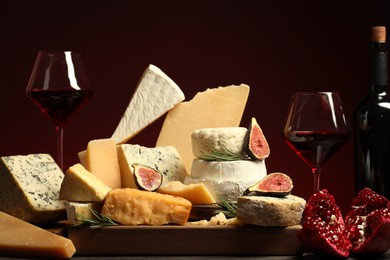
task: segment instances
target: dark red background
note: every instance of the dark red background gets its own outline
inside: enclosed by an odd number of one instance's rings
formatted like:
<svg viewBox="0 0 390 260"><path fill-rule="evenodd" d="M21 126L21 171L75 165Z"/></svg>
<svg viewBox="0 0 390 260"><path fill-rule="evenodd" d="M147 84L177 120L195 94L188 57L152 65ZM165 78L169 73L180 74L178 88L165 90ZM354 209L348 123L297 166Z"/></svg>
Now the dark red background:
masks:
<svg viewBox="0 0 390 260"><path fill-rule="evenodd" d="M65 129L65 165L69 166L77 162L77 152L84 149L90 139L110 137L122 115L141 75L148 64L155 64L170 76L183 90L188 101L198 92L213 87L244 83L252 87L242 124L246 126L252 116L256 117L266 136L271 148L271 155L267 160L268 172L283 171L292 176L295 186L294 193L307 198L312 191L312 175L309 168L282 142L281 133L284 116L291 94L297 91L312 91L323 90L340 92L348 118L351 122L353 109L368 91L368 45L370 25L385 25L390 28L389 4L384 1L216 1L3 1L0 5L0 98L0 156L7 155L47 152L55 154L55 137L53 124L38 111L27 99L24 93L38 50L76 50L82 53L87 71L94 90L94 96L88 105L69 121ZM340 206L345 210L354 195L353 147L351 139L324 167L321 186L329 189L335 196ZM130 142L153 147L163 118Z"/></svg>

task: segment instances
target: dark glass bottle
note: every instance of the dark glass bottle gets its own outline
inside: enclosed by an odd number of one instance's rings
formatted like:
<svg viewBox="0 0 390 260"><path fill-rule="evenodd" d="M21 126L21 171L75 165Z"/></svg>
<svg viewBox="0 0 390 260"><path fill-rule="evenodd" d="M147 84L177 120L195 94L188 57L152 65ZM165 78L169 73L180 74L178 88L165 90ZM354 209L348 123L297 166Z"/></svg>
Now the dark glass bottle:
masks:
<svg viewBox="0 0 390 260"><path fill-rule="evenodd" d="M358 106L354 114L354 135L355 155L356 189L357 192L363 188L368 187L390 199L390 99L388 91L388 57L386 39L386 28L381 26L372 28L372 34L370 46L370 89L368 94Z"/></svg>

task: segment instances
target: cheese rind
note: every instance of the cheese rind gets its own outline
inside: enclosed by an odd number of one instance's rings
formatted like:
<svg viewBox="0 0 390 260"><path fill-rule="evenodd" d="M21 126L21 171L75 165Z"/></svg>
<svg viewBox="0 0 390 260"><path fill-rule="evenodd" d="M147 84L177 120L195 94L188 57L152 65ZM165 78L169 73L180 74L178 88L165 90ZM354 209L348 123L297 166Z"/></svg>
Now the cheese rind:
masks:
<svg viewBox="0 0 390 260"><path fill-rule="evenodd" d="M38 227L0 211L0 256L25 257L32 257L39 258L37 257L52 258L70 258L75 254L76 250L71 240Z"/></svg>
<svg viewBox="0 0 390 260"><path fill-rule="evenodd" d="M162 71L157 67L153 65L149 65L144 72L132 97L129 104L124 113L117 127L112 136L118 145L126 142L164 114L176 105L183 101L185 97L179 86Z"/></svg>
<svg viewBox="0 0 390 260"><path fill-rule="evenodd" d="M28 155L24 155L4 156L0 158L0 210L30 223L38 224L57 221L66 217L64 202L59 200L59 193L61 184L64 177L63 173L53 159L49 154L32 154Z"/></svg>
<svg viewBox="0 0 390 260"><path fill-rule="evenodd" d="M212 157L216 152L221 153L228 153L236 156L241 159L247 157L247 156L244 150L244 140L247 129L243 127L220 127L218 128L204 128L195 130L191 135L192 151L195 157L199 159L203 159L208 157Z"/></svg>
<svg viewBox="0 0 390 260"><path fill-rule="evenodd" d="M207 188L204 183L190 184L186 185L179 181L171 181L161 186L157 191L157 192L170 195L184 198L188 200L193 204L211 204L216 203L216 201Z"/></svg>
<svg viewBox="0 0 390 260"><path fill-rule="evenodd" d="M191 135L195 130L203 128L228 127L238 127L240 123L246 104L249 94L249 86L244 84L237 86L220 87L212 89L207 89L206 91L197 93L191 101L183 102L179 104L169 111L165 119L157 141L156 146L174 146L178 151L185 165L188 173L190 172L192 161L195 158L192 152Z"/></svg>
<svg viewBox="0 0 390 260"><path fill-rule="evenodd" d="M69 168L66 172L65 176L61 185L60 194L60 199L65 200L79 202L102 202L111 188L106 185L99 179L93 174L87 170L80 164L75 164Z"/></svg>
<svg viewBox="0 0 390 260"><path fill-rule="evenodd" d="M121 187L121 179L120 170L117 153L117 148L114 139L107 138L105 139L98 139L89 141L86 152L86 156L84 165L86 169L92 173L100 179L104 183L112 189ZM79 158L81 158L83 154L80 154Z"/></svg>
<svg viewBox="0 0 390 260"><path fill-rule="evenodd" d="M109 192L102 208L101 214L106 216L119 223L126 225L153 225L155 226L167 224L175 224L184 225L188 220L192 205L189 201L183 198L154 192L144 191L128 188L124 188L120 189L116 189Z"/></svg>
<svg viewBox="0 0 390 260"><path fill-rule="evenodd" d="M266 176L267 172L265 160L248 160L226 161L209 161L194 159L191 170L191 178L197 178L218 181L259 181Z"/></svg>
<svg viewBox="0 0 390 260"><path fill-rule="evenodd" d="M118 156L122 179L122 188L137 188L134 177L134 174L132 164L136 163L156 169L163 174L163 184L172 181L184 181L185 177L188 176L184 165L176 149L172 146L162 147L153 147L151 148L138 145L128 144L123 144L118 146Z"/></svg>
<svg viewBox="0 0 390 260"><path fill-rule="evenodd" d="M286 226L299 225L301 222L302 215L306 202L303 198L292 195L287 195L289 196L278 198L279 197L257 196L244 196L237 199L237 219L244 222L251 224L263 226Z"/></svg>

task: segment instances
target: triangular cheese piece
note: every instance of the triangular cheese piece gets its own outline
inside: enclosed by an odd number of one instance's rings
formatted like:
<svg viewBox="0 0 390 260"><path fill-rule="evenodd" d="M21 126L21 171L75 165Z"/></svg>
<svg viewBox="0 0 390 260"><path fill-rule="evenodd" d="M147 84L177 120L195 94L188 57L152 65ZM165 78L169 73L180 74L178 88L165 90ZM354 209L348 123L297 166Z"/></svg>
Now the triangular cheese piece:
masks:
<svg viewBox="0 0 390 260"><path fill-rule="evenodd" d="M246 104L249 94L250 89L248 85L242 84L238 86L219 87L212 89L207 89L206 91L197 93L191 101L181 103L168 112L164 122L159 136L157 141L156 146L174 146L179 153L186 167L187 172L191 172L191 166L194 156L192 152L191 135L194 130L202 128L225 127L235 127L239 126Z"/></svg>
<svg viewBox="0 0 390 260"><path fill-rule="evenodd" d="M12 216L0 211L0 255L3 256L21 257L60 258L71 258L76 251L75 247L71 240L48 231Z"/></svg>
<svg viewBox="0 0 390 260"><path fill-rule="evenodd" d="M93 174L85 169L81 164L75 164L69 168L66 172L64 179L61 185L60 194L60 199L65 200L79 202L102 202L105 198L107 194L111 189Z"/></svg>
<svg viewBox="0 0 390 260"><path fill-rule="evenodd" d="M184 94L176 83L157 67L153 65L149 65L147 69L145 70L131 99L129 104L116 129L112 136L118 145L119 144L125 143L153 122L159 118L176 105L184 100Z"/></svg>

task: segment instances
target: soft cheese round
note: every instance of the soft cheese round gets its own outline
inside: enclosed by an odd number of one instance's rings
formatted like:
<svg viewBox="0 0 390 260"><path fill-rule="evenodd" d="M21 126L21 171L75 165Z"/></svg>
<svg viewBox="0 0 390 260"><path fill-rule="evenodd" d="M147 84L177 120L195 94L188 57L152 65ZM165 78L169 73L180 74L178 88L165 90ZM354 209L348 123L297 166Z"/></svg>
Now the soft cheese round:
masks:
<svg viewBox="0 0 390 260"><path fill-rule="evenodd" d="M243 127L221 127L217 128L204 128L196 130L191 134L192 150L195 157L201 159L212 158L218 153L227 153L232 154L242 158L246 156L243 150L244 144L244 139L247 129Z"/></svg>
<svg viewBox="0 0 390 260"><path fill-rule="evenodd" d="M237 199L237 216L238 220L251 224L263 226L285 226L300 225L303 212L306 202L303 198L289 194L288 196L279 198L278 197L258 196L244 196Z"/></svg>
<svg viewBox="0 0 390 260"><path fill-rule="evenodd" d="M266 167L265 160L247 160L225 161L207 161L198 159L194 159L192 164L191 171L191 177L196 178L219 181L258 181L264 177L267 173Z"/></svg>

